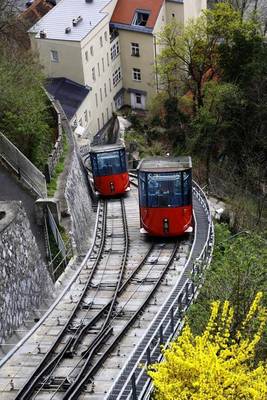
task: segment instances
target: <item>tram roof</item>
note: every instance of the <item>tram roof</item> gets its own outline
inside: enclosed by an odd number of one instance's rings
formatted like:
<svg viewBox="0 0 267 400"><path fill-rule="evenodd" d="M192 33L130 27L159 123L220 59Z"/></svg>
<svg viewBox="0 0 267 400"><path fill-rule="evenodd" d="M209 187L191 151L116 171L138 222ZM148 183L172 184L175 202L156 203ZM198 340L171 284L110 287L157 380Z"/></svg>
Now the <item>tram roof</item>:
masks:
<svg viewBox="0 0 267 400"><path fill-rule="evenodd" d="M99 153L112 151L119 150L125 148L125 146L121 143L116 143L114 144L109 144L99 145L95 145L91 146L90 151L92 153Z"/></svg>
<svg viewBox="0 0 267 400"><path fill-rule="evenodd" d="M187 156L182 156L180 157L158 157L148 158L141 160L137 168L137 170L145 172L171 172L180 171L192 168L192 164L191 157Z"/></svg>

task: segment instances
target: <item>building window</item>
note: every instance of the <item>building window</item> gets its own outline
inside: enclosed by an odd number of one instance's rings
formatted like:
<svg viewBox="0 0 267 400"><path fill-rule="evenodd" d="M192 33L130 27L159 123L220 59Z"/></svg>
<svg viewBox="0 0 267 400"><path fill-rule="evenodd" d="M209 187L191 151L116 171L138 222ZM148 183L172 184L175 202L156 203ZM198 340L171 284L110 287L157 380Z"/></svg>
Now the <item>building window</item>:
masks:
<svg viewBox="0 0 267 400"><path fill-rule="evenodd" d="M73 121L73 125L76 129L77 125L77 120L75 118Z"/></svg>
<svg viewBox="0 0 267 400"><path fill-rule="evenodd" d="M93 66L92 71L92 78L94 82L96 79L95 69Z"/></svg>
<svg viewBox="0 0 267 400"><path fill-rule="evenodd" d="M95 97L96 107L98 107L98 98L97 93L95 93Z"/></svg>
<svg viewBox="0 0 267 400"><path fill-rule="evenodd" d="M106 42L108 38L107 33L105 30L104 35L105 40Z"/></svg>
<svg viewBox="0 0 267 400"><path fill-rule="evenodd" d="M111 110L113 114L114 110L113 101L111 104Z"/></svg>
<svg viewBox="0 0 267 400"><path fill-rule="evenodd" d="M137 81L141 81L141 70L136 68L133 68L132 74L133 78L133 80Z"/></svg>
<svg viewBox="0 0 267 400"><path fill-rule="evenodd" d="M119 48L119 42L117 41L116 43L112 45L111 50L111 60L114 60L119 54L120 49Z"/></svg>
<svg viewBox="0 0 267 400"><path fill-rule="evenodd" d="M124 96L120 95L116 98L115 103L115 105L116 109L120 109L122 107L123 103L123 97Z"/></svg>
<svg viewBox="0 0 267 400"><path fill-rule="evenodd" d="M135 14L132 24L135 25L142 26L146 26L147 22L149 18L149 12L143 11L137 11Z"/></svg>
<svg viewBox="0 0 267 400"><path fill-rule="evenodd" d="M100 122L99 118L97 118L98 128L99 131L100 129Z"/></svg>
<svg viewBox="0 0 267 400"><path fill-rule="evenodd" d="M84 118L86 124L88 121L88 113L86 109L84 112Z"/></svg>
<svg viewBox="0 0 267 400"><path fill-rule="evenodd" d="M90 53L92 57L94 55L93 46L90 47Z"/></svg>
<svg viewBox="0 0 267 400"><path fill-rule="evenodd" d="M58 51L54 50L51 50L50 55L51 53L51 61L57 63L59 62L59 58Z"/></svg>
<svg viewBox="0 0 267 400"><path fill-rule="evenodd" d="M103 99L102 94L102 89L100 87L100 101L102 102Z"/></svg>
<svg viewBox="0 0 267 400"><path fill-rule="evenodd" d="M83 126L83 123L82 118L80 118L79 123L80 126Z"/></svg>
<svg viewBox="0 0 267 400"><path fill-rule="evenodd" d="M142 99L140 94L136 94L136 104L142 104Z"/></svg>
<svg viewBox="0 0 267 400"><path fill-rule="evenodd" d="M107 52L107 66L109 66L109 54Z"/></svg>
<svg viewBox="0 0 267 400"><path fill-rule="evenodd" d="M116 86L121 79L121 70L119 66L113 73L113 86Z"/></svg>
<svg viewBox="0 0 267 400"><path fill-rule="evenodd" d="M105 121L104 118L104 113L102 111L102 125L104 126Z"/></svg>
<svg viewBox="0 0 267 400"><path fill-rule="evenodd" d="M99 63L97 63L98 75L99 77L100 75L100 67Z"/></svg>
<svg viewBox="0 0 267 400"><path fill-rule="evenodd" d="M85 57L87 63L88 61L88 51L85 51Z"/></svg>
<svg viewBox="0 0 267 400"><path fill-rule="evenodd" d="M109 77L109 87L110 93L112 91L111 80Z"/></svg>
<svg viewBox="0 0 267 400"><path fill-rule="evenodd" d="M139 45L138 43L131 43L131 55L137 57L139 57L140 56Z"/></svg>
<svg viewBox="0 0 267 400"><path fill-rule="evenodd" d="M100 38L100 47L103 47L103 39L101 35Z"/></svg>
<svg viewBox="0 0 267 400"><path fill-rule="evenodd" d="M107 90L106 83L104 83L104 94L106 98L107 96Z"/></svg>
<svg viewBox="0 0 267 400"><path fill-rule="evenodd" d="M109 111L107 107L106 109L107 121L109 120Z"/></svg>
<svg viewBox="0 0 267 400"><path fill-rule="evenodd" d="M104 58L102 58L102 65L103 73L105 69L104 64Z"/></svg>

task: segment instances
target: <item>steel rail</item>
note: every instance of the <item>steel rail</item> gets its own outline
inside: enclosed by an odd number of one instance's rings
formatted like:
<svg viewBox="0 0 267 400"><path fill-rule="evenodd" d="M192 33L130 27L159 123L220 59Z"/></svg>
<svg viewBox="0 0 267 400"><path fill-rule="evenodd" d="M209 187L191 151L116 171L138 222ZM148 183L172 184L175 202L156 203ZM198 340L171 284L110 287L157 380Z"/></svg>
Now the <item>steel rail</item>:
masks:
<svg viewBox="0 0 267 400"><path fill-rule="evenodd" d="M61 400L73 400L78 398L84 387L108 357L110 353L120 340L125 334L138 317L141 312L147 305L152 297L159 286L174 258L179 246L179 243L176 243L174 247L173 251L169 259L160 275L152 289L147 296L143 303L134 314L127 323L125 327L119 333L114 339L108 347L103 353L97 362L88 370L90 363L86 363L83 370L83 374L79 374L75 381L67 391ZM90 362L95 353L95 349L92 349L90 356Z"/></svg>
<svg viewBox="0 0 267 400"><path fill-rule="evenodd" d="M146 261L152 251L154 246L152 245L148 250L147 252L140 263L121 286L118 291L118 294L121 294L124 289L128 286L130 282L139 271L142 266ZM102 316L110 306L111 304L111 299L110 302L105 305L93 319L89 322L90 326L93 326ZM68 379L70 375L75 369L82 360L86 354L82 354L83 357L78 362L73 368L72 370L65 378L57 389L57 392L60 388L64 388L65 384L66 384L68 388L69 384L70 384ZM47 378L46 381L42 386L44 388L49 387L49 382ZM71 349L66 349L66 352L64 352L63 356L68 353L68 352L73 353L74 349L73 348ZM108 339L108 337L103 337L103 339L101 335L101 344L103 341ZM58 354L58 361L60 362L63 357L60 357L60 354ZM84 325L85 331L90 327ZM93 345L93 343L90 344L90 349L92 349ZM75 343L71 342L70 345L75 346ZM56 393L51 397L53 398L55 394ZM47 381L47 386L46 384Z"/></svg>
<svg viewBox="0 0 267 400"><path fill-rule="evenodd" d="M109 335L102 335L106 331L106 327L111 314L114 301L111 300L110 302L106 304L94 318L86 325L82 326L80 331L73 340L69 341L60 353L62 353L62 357L58 355L58 361L61 361L65 354L73 354L73 353L81 340L85 332L90 328L106 313L107 313L106 319L99 332L92 342L88 347L86 351L82 353L82 358L78 362L74 368L75 369L79 364L87 355L91 348L98 348L99 344L98 345L99 340L101 343L109 337L112 332L109 332ZM120 284L126 264L127 260L129 244L129 240L127 222L124 204L123 200L121 199L121 205L122 215L124 234L125 250L123 254L123 259L121 263L121 271L119 281L117 282L117 286L116 291ZM52 398L54 397L55 393L65 386L66 382L68 384L67 378L65 378L58 387ZM96 261L99 261L104 247L99 251L98 256ZM41 389L46 382L48 378L46 378L45 382L41 384ZM106 226L105 229L106 232ZM44 375L44 373L41 374Z"/></svg>
<svg viewBox="0 0 267 400"><path fill-rule="evenodd" d="M91 281L100 259L105 242L106 219L107 207L107 203L104 201L103 217L101 233L100 244L100 250L94 263L92 269L88 278L82 294L79 301L73 310L68 320L57 337L57 338L38 366L22 388L21 388L16 397L15 400L27 400L32 394L38 381L48 369L53 367L55 363L53 361L57 359L57 355L54 360L48 361L51 356L54 352L57 347L60 343L75 316L76 313L82 303L88 289L90 285ZM64 347L66 352L69 347L71 343L71 337ZM96 239L97 241L97 234ZM95 244L96 247L96 241Z"/></svg>
<svg viewBox="0 0 267 400"><path fill-rule="evenodd" d="M121 294L124 289L128 286L130 282L138 272L142 266L144 264L151 253L153 249L153 246L151 246L139 264L126 280L120 287L117 294ZM101 318L103 313L105 313L110 306L111 305L111 301L105 305L94 318L90 321L88 325L92 326ZM54 361L56 362L56 361L60 362L61 360L66 354L74 352L75 342L72 341L68 346L62 355L62 357L60 353L57 355L58 359ZM64 380L58 388L58 390L66 384L69 385L69 381L68 379L70 375L77 366L77 364ZM45 389L47 385L49 388L49 378L46 378L46 382L42 385ZM101 342L107 339L109 337L101 337ZM84 326L85 330L89 329L89 326ZM92 343L91 345L90 343L90 350L93 346ZM84 354L81 355L83 355L82 359L84 358ZM78 365L79 363L82 360L79 360ZM69 347L72 346L72 348Z"/></svg>
<svg viewBox="0 0 267 400"><path fill-rule="evenodd" d="M122 212L123 227L124 233L124 243L125 247L123 257L121 264L120 272L119 277L117 281L116 288L105 320L100 330L100 331L83 355L83 358L87 357L84 364L81 369L76 379L67 390L64 395L62 399L69 399L69 394L72 393L73 389L75 386L77 380L79 381L86 373L89 363L90 365L92 355L94 354L100 345L99 343L102 333L107 327L109 323L114 307L121 285L127 262L128 255L129 249L129 237L127 220L124 201L122 198L120 200Z"/></svg>

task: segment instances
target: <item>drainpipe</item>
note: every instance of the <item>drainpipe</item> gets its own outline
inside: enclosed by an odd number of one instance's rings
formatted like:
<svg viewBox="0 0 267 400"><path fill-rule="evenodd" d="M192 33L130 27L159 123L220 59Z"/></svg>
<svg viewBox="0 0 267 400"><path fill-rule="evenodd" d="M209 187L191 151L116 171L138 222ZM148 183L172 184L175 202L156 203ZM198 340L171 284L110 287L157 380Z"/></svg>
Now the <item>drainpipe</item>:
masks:
<svg viewBox="0 0 267 400"><path fill-rule="evenodd" d="M156 37L157 36L153 36L154 52L155 57L155 61L156 77L156 89L157 93L159 92L159 88L158 73L157 56L156 38Z"/></svg>

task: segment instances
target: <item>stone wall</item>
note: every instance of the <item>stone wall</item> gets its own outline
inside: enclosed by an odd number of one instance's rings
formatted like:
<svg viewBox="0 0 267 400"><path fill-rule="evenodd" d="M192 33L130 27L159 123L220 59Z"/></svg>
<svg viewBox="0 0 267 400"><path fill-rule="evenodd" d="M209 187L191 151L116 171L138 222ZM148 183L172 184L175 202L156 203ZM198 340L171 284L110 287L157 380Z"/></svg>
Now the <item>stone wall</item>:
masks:
<svg viewBox="0 0 267 400"><path fill-rule="evenodd" d="M72 233L78 255L86 254L89 249L93 234L95 219L95 215L92 209L92 203L89 192L87 178L82 165L78 157L77 151L75 148L72 157L72 161L69 173L65 190L65 197L67 201L68 209L71 219Z"/></svg>
<svg viewBox="0 0 267 400"><path fill-rule="evenodd" d="M42 259L34 237L31 231L29 221L25 211L20 202L14 201L10 202L0 202L0 209L2 217L0 220L0 322L0 343L4 342L5 338L9 335L28 318L30 312L39 306L46 296L50 295L52 292L53 285L46 266Z"/></svg>

